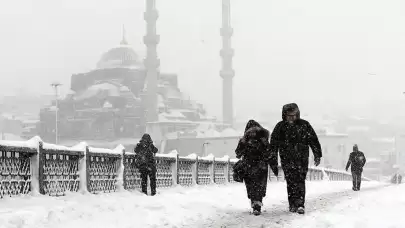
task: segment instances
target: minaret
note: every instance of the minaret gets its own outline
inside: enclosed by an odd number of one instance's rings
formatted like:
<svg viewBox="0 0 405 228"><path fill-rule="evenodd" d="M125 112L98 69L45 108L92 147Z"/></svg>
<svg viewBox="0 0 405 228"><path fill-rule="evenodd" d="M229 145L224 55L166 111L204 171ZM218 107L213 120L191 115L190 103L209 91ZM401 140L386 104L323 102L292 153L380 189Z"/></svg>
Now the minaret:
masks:
<svg viewBox="0 0 405 228"><path fill-rule="evenodd" d="M144 19L146 22L146 34L144 37L144 43L147 48L147 55L144 61L145 71L146 69L147 91L147 122L158 121L157 106L157 85L158 81L159 73L160 62L157 56L157 45L159 42L160 37L156 32L156 22L158 18L158 12L156 8L156 0L146 0L146 10L144 14Z"/></svg>
<svg viewBox="0 0 405 228"><path fill-rule="evenodd" d="M231 46L231 39L233 32L231 25L230 0L222 0L222 27L220 31L222 39L222 48L220 52L220 55L222 59L222 68L220 74L223 80L223 114L223 122L229 124L233 125L233 78L235 74L232 63L232 59L234 55L234 51Z"/></svg>
<svg viewBox="0 0 405 228"><path fill-rule="evenodd" d="M122 29L123 29L122 33L123 31L122 38L122 39L120 43L122 45L128 45L128 43L126 37L126 31L125 26L124 24Z"/></svg>

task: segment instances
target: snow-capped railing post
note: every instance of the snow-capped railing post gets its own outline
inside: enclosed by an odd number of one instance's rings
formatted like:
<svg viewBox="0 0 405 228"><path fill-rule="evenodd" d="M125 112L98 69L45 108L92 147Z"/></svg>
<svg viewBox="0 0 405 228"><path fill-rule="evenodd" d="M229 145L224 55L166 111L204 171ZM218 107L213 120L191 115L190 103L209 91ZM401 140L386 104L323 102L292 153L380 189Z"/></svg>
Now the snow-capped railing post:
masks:
<svg viewBox="0 0 405 228"><path fill-rule="evenodd" d="M179 156L177 151L176 151L171 152L171 153L175 159L171 165L173 184L175 187L179 182L179 177L178 173L179 169Z"/></svg>
<svg viewBox="0 0 405 228"><path fill-rule="evenodd" d="M124 146L120 144L113 150L117 153L121 153L121 156L118 162L118 167L119 165L117 172L117 178L116 187L117 191L123 191L124 189L124 168L125 150Z"/></svg>
<svg viewBox="0 0 405 228"><path fill-rule="evenodd" d="M199 162L199 158L196 154L195 159L195 163L192 169L193 171L193 180L195 180L195 184L198 185L199 183L198 172Z"/></svg>
<svg viewBox="0 0 405 228"><path fill-rule="evenodd" d="M78 192L82 193L83 194L88 194L87 183L87 170L86 161L88 149L88 145L84 142L82 142L77 145L73 147L80 151L83 151L83 156L80 156L79 159L78 163L79 179L80 179L79 184L79 188Z"/></svg>
<svg viewBox="0 0 405 228"><path fill-rule="evenodd" d="M39 183L40 176L41 178L39 171L41 170L39 169L40 165L39 163L40 157L40 152L42 148L43 143L38 136L37 149L37 153L31 156L30 159L30 163L31 181L30 185L31 189L31 193L32 195L36 195L40 194L40 187Z"/></svg>
<svg viewBox="0 0 405 228"><path fill-rule="evenodd" d="M211 183L214 184L216 183L215 174L216 168L215 170L215 166L216 160L215 162L215 157L212 158L212 162L210 168Z"/></svg>
<svg viewBox="0 0 405 228"><path fill-rule="evenodd" d="M86 146L85 159L84 165L85 177L86 180L85 184L86 192L91 192L90 177L90 151L89 146Z"/></svg>
<svg viewBox="0 0 405 228"><path fill-rule="evenodd" d="M44 187L44 182L42 181L44 177L44 162L45 164L43 153L43 142L41 141L39 142L38 159L38 180L37 178L38 183L39 189L38 188L40 194L45 194Z"/></svg>
<svg viewBox="0 0 405 228"><path fill-rule="evenodd" d="M230 167L230 157L228 156L226 156L227 161L226 163L225 170L224 175L225 173L225 182L226 184L230 183L230 171L229 173Z"/></svg>
<svg viewBox="0 0 405 228"><path fill-rule="evenodd" d="M209 166L210 176L211 182L209 183L214 184L215 182L215 157L211 154L208 156L211 160L211 162Z"/></svg>

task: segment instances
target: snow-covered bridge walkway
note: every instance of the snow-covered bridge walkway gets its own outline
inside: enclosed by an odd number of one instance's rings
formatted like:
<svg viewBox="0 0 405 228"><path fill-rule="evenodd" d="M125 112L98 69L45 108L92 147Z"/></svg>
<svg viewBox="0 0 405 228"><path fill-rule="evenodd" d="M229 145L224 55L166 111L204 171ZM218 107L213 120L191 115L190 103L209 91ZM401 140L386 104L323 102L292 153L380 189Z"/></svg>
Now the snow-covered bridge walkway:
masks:
<svg viewBox="0 0 405 228"><path fill-rule="evenodd" d="M286 191L286 182L269 182L267 196L264 201L264 213L260 216L249 215L249 204L243 184L229 184L225 186L216 186L176 187L162 190L154 197L142 195L138 192L125 192L95 195L91 194L85 195L77 193L72 193L64 197L30 196L19 198L6 198L0 201L0 227L11 228L17 227L48 228L82 228L107 228L116 227L120 228L179 227L257 227L263 226L268 227L299 227L302 222L302 227L350 227L350 221L341 219L340 211L344 214L352 214L368 203L368 197L380 191L395 191L400 192L398 186L384 188L386 184L374 182L363 182L362 192L351 192L351 181L335 181L331 182L321 181L307 182L307 214L302 216L287 214ZM323 216L325 214L331 215L330 219ZM319 222L326 226L316 226ZM394 203L387 199L386 204ZM345 205L352 205L347 210ZM378 210L379 204L374 204ZM385 196L379 193L378 197ZM393 195L388 192L383 194ZM345 221L349 222L341 226ZM337 211L331 210L336 207ZM307 226L303 223L312 225Z"/></svg>

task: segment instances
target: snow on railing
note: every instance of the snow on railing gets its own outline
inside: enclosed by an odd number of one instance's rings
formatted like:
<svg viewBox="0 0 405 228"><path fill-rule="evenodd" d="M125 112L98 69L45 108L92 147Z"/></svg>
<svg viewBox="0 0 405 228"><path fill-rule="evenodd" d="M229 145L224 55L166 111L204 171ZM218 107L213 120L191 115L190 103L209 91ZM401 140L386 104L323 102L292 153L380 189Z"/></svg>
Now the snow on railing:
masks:
<svg viewBox="0 0 405 228"><path fill-rule="evenodd" d="M72 147L45 143L37 136L27 141L0 141L0 162L1 166L0 197L31 194L40 194L54 196L64 195L68 192L99 193L140 189L140 175L135 162L135 152L126 152L124 147L120 145L113 149L96 148L90 147L84 142ZM233 183L233 171L232 167L239 159L230 159L228 155L217 159L212 154L202 157L192 154L181 158L175 150L167 154L156 154L157 172L157 187L161 188L179 185L184 186ZM307 180L325 180L336 181L351 180L351 174L347 172L331 169L315 167L309 167L308 171ZM282 169L279 166L279 177L275 177L270 168L268 181L277 181L284 180Z"/></svg>

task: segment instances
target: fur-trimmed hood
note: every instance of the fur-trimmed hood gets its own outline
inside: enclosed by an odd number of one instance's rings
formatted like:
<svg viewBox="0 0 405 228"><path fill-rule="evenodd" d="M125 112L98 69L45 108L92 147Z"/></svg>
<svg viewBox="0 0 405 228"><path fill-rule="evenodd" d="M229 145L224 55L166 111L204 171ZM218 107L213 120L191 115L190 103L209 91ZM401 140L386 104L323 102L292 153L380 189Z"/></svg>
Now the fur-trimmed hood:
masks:
<svg viewBox="0 0 405 228"><path fill-rule="evenodd" d="M260 138L264 137L267 139L268 139L270 134L268 130L261 126L257 121L253 120L249 120L247 124L245 130L244 135L245 139L246 137L250 138L251 137L259 139Z"/></svg>
<svg viewBox="0 0 405 228"><path fill-rule="evenodd" d="M297 119L300 119L300 111L298 105L295 103L288 103L290 104L285 104L282 109L282 120L284 120L285 122L286 118L287 112L296 111L297 111Z"/></svg>

